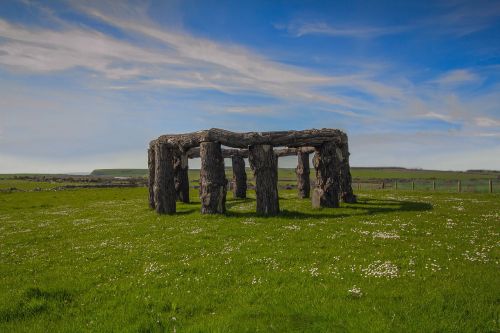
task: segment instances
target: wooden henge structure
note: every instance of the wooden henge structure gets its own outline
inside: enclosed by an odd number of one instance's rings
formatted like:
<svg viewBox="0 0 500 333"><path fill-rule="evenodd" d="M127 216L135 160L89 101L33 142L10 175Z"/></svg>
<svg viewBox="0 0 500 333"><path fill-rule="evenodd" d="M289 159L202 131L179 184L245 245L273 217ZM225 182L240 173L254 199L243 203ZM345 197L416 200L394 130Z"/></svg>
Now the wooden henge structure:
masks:
<svg viewBox="0 0 500 333"><path fill-rule="evenodd" d="M149 186L149 206L160 214L174 214L176 210L176 201L189 202L188 159L200 157L201 161L199 194L201 203L201 214L223 214L226 210L225 206L228 181L225 175L224 158L231 158L233 170L232 189L235 198L246 198L247 182L244 157L248 159L255 178L255 187L258 215L275 215L279 213L278 183L278 157L297 155L298 161L296 170L299 198L310 198L310 177L309 154L314 153L313 164L316 171L316 179L312 193L312 206L316 208L323 207L339 207L340 200L349 203L356 203L356 197L353 192L349 161L349 153L347 135L338 129L315 129L295 131L254 132L240 133L215 128L207 130L184 134L163 135L150 142L148 152ZM286 147L280 149L273 147Z"/></svg>

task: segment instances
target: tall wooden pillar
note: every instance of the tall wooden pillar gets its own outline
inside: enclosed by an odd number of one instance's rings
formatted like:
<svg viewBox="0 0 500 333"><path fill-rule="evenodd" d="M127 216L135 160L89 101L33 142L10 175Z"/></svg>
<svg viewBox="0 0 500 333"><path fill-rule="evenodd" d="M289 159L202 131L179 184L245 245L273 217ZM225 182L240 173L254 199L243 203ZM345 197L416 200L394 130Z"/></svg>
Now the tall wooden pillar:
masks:
<svg viewBox="0 0 500 333"><path fill-rule="evenodd" d="M277 182L278 178L277 169L277 156L274 154L272 145L257 145L249 147L249 159L250 165L254 173L256 182L257 213L264 215L275 215L279 213L279 203Z"/></svg>
<svg viewBox="0 0 500 333"><path fill-rule="evenodd" d="M356 203L358 198L354 195L352 187L352 177L350 171L349 156L350 154L348 146L347 136L344 136L343 141L340 147L341 152L340 155L341 160L340 165L340 192L341 190L340 196L343 202L348 203Z"/></svg>
<svg viewBox="0 0 500 333"><path fill-rule="evenodd" d="M334 142L324 142L321 146L316 148L316 152L313 161L314 166L316 170L316 184L312 196L312 204L314 208L325 207L330 207L332 208L339 207L339 181L340 167L339 154L337 153L338 147Z"/></svg>
<svg viewBox="0 0 500 333"><path fill-rule="evenodd" d="M149 203L149 207L152 209L156 208L155 207L154 191L155 173L155 151L154 147L150 147L148 150L148 181Z"/></svg>
<svg viewBox="0 0 500 333"><path fill-rule="evenodd" d="M188 157L186 153L182 153L175 157L174 165L175 177L175 187L177 200L186 203L190 203L189 196L189 188L188 165Z"/></svg>
<svg viewBox="0 0 500 333"><path fill-rule="evenodd" d="M210 214L225 213L225 207L227 187L227 181L225 176L224 161L221 149L221 144L217 142L202 142L200 145L201 168L200 173L200 189L201 211L202 214Z"/></svg>
<svg viewBox="0 0 500 333"><path fill-rule="evenodd" d="M176 212L176 199L174 179L174 148L170 147L164 143L157 143L155 146L155 179L153 188L154 192L154 198L156 211L160 214L172 214Z"/></svg>
<svg viewBox="0 0 500 333"><path fill-rule="evenodd" d="M298 195L301 199L305 198L309 198L310 194L310 174L309 157L309 153L302 152L299 148L297 155L298 161L296 171L297 179Z"/></svg>
<svg viewBox="0 0 500 333"><path fill-rule="evenodd" d="M233 177L232 182L233 194L234 198L246 198L247 182L247 177L245 167L245 162L243 157L234 155L232 157L232 163Z"/></svg>

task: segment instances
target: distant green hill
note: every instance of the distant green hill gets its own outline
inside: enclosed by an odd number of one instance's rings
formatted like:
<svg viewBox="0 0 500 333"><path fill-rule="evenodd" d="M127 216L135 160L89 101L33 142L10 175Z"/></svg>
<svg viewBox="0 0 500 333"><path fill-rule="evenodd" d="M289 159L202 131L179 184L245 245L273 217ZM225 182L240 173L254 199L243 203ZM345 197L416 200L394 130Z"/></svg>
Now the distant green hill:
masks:
<svg viewBox="0 0 500 333"><path fill-rule="evenodd" d="M143 177L147 175L148 170L146 169L96 169L92 171L90 175L95 176L99 176L120 177Z"/></svg>
<svg viewBox="0 0 500 333"><path fill-rule="evenodd" d="M494 179L500 178L500 173L497 171L466 171L468 172L454 171L424 170L420 169L410 169L394 167L353 167L351 170L353 178L360 179L463 179L485 179L489 178ZM147 177L148 169L97 169L92 171L91 175L96 176L123 177ZM288 178L293 179L295 175L294 169L290 168L279 168L279 178ZM190 169L190 179L195 179L198 174L198 170ZM231 175L231 168L226 167L226 174ZM314 169L311 167L311 176L314 177ZM251 175L251 170L246 171Z"/></svg>

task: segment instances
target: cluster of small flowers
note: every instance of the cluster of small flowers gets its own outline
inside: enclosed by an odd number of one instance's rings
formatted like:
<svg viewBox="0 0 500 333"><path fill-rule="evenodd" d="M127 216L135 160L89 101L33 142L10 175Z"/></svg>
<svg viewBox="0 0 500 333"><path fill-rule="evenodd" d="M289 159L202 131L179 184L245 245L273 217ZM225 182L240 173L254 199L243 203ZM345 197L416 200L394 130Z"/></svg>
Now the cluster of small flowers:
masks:
<svg viewBox="0 0 500 333"><path fill-rule="evenodd" d="M260 277L256 278L254 275L252 282L252 285L259 284L263 283L261 282L261 278Z"/></svg>
<svg viewBox="0 0 500 333"><path fill-rule="evenodd" d="M394 278L398 277L399 273L398 267L389 261L382 262L378 260L369 265L369 266L361 270L365 277L375 277L380 278L378 277Z"/></svg>
<svg viewBox="0 0 500 333"><path fill-rule="evenodd" d="M202 231L204 230L201 228L197 228L193 230L189 233L193 234L197 234L201 232Z"/></svg>
<svg viewBox="0 0 500 333"><path fill-rule="evenodd" d="M311 275L311 276L315 277L319 276L318 268L316 267L311 267L309 271Z"/></svg>
<svg viewBox="0 0 500 333"><path fill-rule="evenodd" d="M293 230L297 231L301 229L300 226L295 225L292 225L288 226L284 226L285 229Z"/></svg>
<svg viewBox="0 0 500 333"><path fill-rule="evenodd" d="M349 294L353 297L357 297L358 298L363 296L362 290L358 287L355 285L350 289L348 290Z"/></svg>
<svg viewBox="0 0 500 333"><path fill-rule="evenodd" d="M357 233L358 233L365 236L370 234L370 232L368 231L355 228L352 228L351 231Z"/></svg>
<svg viewBox="0 0 500 333"><path fill-rule="evenodd" d="M390 239L399 239L400 237L399 235L393 232L373 232L372 235L373 238Z"/></svg>
<svg viewBox="0 0 500 333"><path fill-rule="evenodd" d="M250 218L248 219L244 219L246 220L242 221L242 224L248 225L252 225L256 224L254 219Z"/></svg>
<svg viewBox="0 0 500 333"><path fill-rule="evenodd" d="M488 252L486 248L482 248L481 251L477 251L473 252L474 251L469 252L468 250L463 253L463 255L467 261L468 260L474 262L480 262L485 263L489 262L489 260L487 252Z"/></svg>
<svg viewBox="0 0 500 333"><path fill-rule="evenodd" d="M156 262L152 262L154 263L151 263L147 266L146 267L144 271L144 275L146 275L155 272L159 271L159 267L157 263Z"/></svg>

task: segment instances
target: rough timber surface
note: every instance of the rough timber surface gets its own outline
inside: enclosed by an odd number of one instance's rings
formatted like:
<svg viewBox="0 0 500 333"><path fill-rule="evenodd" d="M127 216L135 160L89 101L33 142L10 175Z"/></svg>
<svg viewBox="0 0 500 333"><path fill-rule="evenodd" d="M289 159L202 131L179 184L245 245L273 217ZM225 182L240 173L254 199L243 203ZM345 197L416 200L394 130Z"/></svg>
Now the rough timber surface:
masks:
<svg viewBox="0 0 500 333"><path fill-rule="evenodd" d="M202 214L220 214L225 213L226 209L225 205L227 188L227 181L225 176L224 161L221 151L220 143L214 142L203 142L201 145L200 195L201 209Z"/></svg>
<svg viewBox="0 0 500 333"><path fill-rule="evenodd" d="M309 153L305 152L299 152L297 155L297 165L296 170L298 194L299 198L303 199L304 198L309 198L310 194L310 176L309 157Z"/></svg>
<svg viewBox="0 0 500 333"><path fill-rule="evenodd" d="M253 145L264 145L294 147L319 146L324 142L335 141L333 142L340 143L345 133L337 129L313 129L298 131L293 131L253 132L238 133L216 128L212 129L183 134L163 135L149 143L159 142L168 144L178 148L181 151L185 152L194 147L198 147L201 142L220 142L222 145L235 148L247 148Z"/></svg>
<svg viewBox="0 0 500 333"><path fill-rule="evenodd" d="M335 208L339 206L339 173L340 151L339 146L332 142L327 142L317 149L313 161L314 166L316 170L316 185L313 191L312 202L314 208L325 207Z"/></svg>
<svg viewBox="0 0 500 333"><path fill-rule="evenodd" d="M254 173L256 184L256 206L257 214L264 215L275 215L279 213L279 201L277 183L278 178L277 169L277 156L274 154L272 146L268 145L256 145L250 147L249 152L250 151L249 159L250 165Z"/></svg>
<svg viewBox="0 0 500 333"><path fill-rule="evenodd" d="M176 212L176 199L174 179L174 149L162 143L158 143L155 147L155 175L154 188L153 186L155 206L157 213L162 214L172 214Z"/></svg>
<svg viewBox="0 0 500 333"><path fill-rule="evenodd" d="M246 198L247 184L247 177L245 167L245 162L242 156L232 156L232 167L233 175L232 184L233 196L236 198Z"/></svg>

